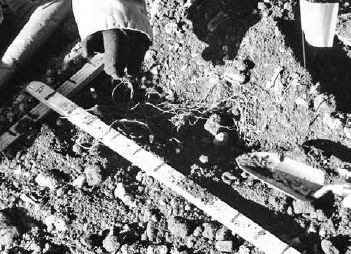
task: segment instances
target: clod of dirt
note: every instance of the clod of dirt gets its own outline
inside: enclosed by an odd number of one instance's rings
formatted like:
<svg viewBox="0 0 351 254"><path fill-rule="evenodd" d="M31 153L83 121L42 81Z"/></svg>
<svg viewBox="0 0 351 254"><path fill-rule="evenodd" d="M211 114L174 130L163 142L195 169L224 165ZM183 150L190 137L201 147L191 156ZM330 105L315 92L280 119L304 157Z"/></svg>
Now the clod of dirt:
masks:
<svg viewBox="0 0 351 254"><path fill-rule="evenodd" d="M338 249L333 245L331 241L325 239L321 241L321 247L324 253L327 254L338 254L340 253Z"/></svg>
<svg viewBox="0 0 351 254"><path fill-rule="evenodd" d="M61 232L66 231L68 228L66 223L64 220L53 215L46 217L43 222L47 227L47 231L50 232L54 230Z"/></svg>
<svg viewBox="0 0 351 254"><path fill-rule="evenodd" d="M217 241L223 241L228 239L226 238L230 235L230 231L227 227L223 226L218 230L217 229L216 236L217 237L215 237Z"/></svg>
<svg viewBox="0 0 351 254"><path fill-rule="evenodd" d="M208 240L212 240L214 239L216 235L217 227L214 223L210 222L208 223L203 223L203 226L204 230L202 234L204 237L210 239Z"/></svg>
<svg viewBox="0 0 351 254"><path fill-rule="evenodd" d="M223 252L233 252L234 250L234 245L233 241L228 241L222 240L224 241L217 241L215 245L215 247L218 251Z"/></svg>
<svg viewBox="0 0 351 254"><path fill-rule="evenodd" d="M147 250L147 254L166 254L168 253L168 249L166 245L152 245L148 246Z"/></svg>
<svg viewBox="0 0 351 254"><path fill-rule="evenodd" d="M95 186L101 184L102 180L102 177L101 170L100 166L96 165L92 165L85 168L84 172L86 176L86 180L88 185L91 186Z"/></svg>
<svg viewBox="0 0 351 254"><path fill-rule="evenodd" d="M73 182L72 184L79 189L81 189L87 181L86 175L82 174L83 175L78 176Z"/></svg>
<svg viewBox="0 0 351 254"><path fill-rule="evenodd" d="M171 217L168 221L168 230L174 235L179 237L184 238L189 235L190 231L190 227L188 222L184 219L180 217Z"/></svg>
<svg viewBox="0 0 351 254"><path fill-rule="evenodd" d="M239 181L239 179L230 172L228 171L227 171L223 173L221 177L222 180L225 184L230 185Z"/></svg>
<svg viewBox="0 0 351 254"><path fill-rule="evenodd" d="M114 235L110 233L110 234L106 235L108 236L103 240L103 247L107 252L112 253L116 253L120 247L121 245L118 240L117 236Z"/></svg>
<svg viewBox="0 0 351 254"><path fill-rule="evenodd" d="M19 237L19 232L17 228L10 223L8 219L3 212L0 211L0 247L8 247L12 245L14 243L15 239Z"/></svg>
<svg viewBox="0 0 351 254"><path fill-rule="evenodd" d="M208 119L205 124L203 128L214 136L218 133L221 127L221 121L222 121L221 117L217 114L212 114Z"/></svg>
<svg viewBox="0 0 351 254"><path fill-rule="evenodd" d="M44 172L40 173L39 173L35 179L35 182L40 186L48 188L51 190L54 190L58 188L59 184L58 180L57 180L53 174L47 172L43 173Z"/></svg>
<svg viewBox="0 0 351 254"><path fill-rule="evenodd" d="M221 132L217 134L213 140L213 144L217 147L224 147L228 145L229 143L229 134L226 132Z"/></svg>

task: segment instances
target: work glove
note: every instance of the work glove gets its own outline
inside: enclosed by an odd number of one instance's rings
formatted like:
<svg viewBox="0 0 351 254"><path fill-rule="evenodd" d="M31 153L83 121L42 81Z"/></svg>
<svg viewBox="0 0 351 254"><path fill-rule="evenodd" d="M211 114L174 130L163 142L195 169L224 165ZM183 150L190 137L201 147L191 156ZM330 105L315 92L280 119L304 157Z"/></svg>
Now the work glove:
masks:
<svg viewBox="0 0 351 254"><path fill-rule="evenodd" d="M87 58L91 57L94 52L104 52L104 56L105 72L114 79L122 77L125 73L125 69L127 69L127 74L135 76L139 73L144 56L151 43L151 28L147 16L145 0L73 0L72 4L75 17L82 41L83 52L83 56Z"/></svg>

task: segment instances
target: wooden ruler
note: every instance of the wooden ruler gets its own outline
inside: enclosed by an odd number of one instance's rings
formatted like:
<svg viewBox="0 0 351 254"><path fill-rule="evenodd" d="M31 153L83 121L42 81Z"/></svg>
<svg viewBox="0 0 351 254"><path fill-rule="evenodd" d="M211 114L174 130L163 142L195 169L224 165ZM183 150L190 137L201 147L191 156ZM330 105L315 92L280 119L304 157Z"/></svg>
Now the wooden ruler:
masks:
<svg viewBox="0 0 351 254"><path fill-rule="evenodd" d="M152 153L144 149L136 143L104 123L97 117L91 114L45 84L40 82L33 82L27 86L27 91L36 98L70 121L72 123L129 161L166 186L171 189L227 227L234 233L251 243L259 249L268 254L298 254L299 252L285 243L250 219L207 191L167 164L160 158Z"/></svg>
<svg viewBox="0 0 351 254"><path fill-rule="evenodd" d="M103 58L102 54L98 54L92 58L90 62L85 64L78 72L60 86L57 91L61 93L66 96L72 96L88 84L98 75L103 71ZM16 123L7 131L0 136L0 151L4 150L20 137L26 134L21 131L23 128L22 126L27 124L29 122L35 122L43 118L50 112L50 108L43 104L39 104L31 110L28 114L23 117Z"/></svg>

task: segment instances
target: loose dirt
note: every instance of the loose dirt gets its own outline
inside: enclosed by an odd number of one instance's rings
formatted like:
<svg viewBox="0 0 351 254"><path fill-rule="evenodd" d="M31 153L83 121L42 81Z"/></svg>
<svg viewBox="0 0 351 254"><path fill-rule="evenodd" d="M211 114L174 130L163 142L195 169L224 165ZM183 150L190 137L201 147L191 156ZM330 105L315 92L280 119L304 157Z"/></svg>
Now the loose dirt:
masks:
<svg viewBox="0 0 351 254"><path fill-rule="evenodd" d="M111 96L113 88L108 76L102 74L76 96L73 100L149 150L163 158L170 165L303 253L351 253L350 236L350 210L341 207L342 198L330 193L321 199L311 203L295 200L269 187L241 171L235 163L235 158L245 152L264 151L283 153L294 159L325 170L328 184L349 181L340 176L337 169L342 168L348 171L351 167L351 94L350 1L341 1L337 36L332 49L318 49L307 46L307 67L303 68L298 1L286 0L260 2L256 0L231 1L199 0L149 0L150 15L154 36L153 45L147 53L141 79L130 80L136 91L135 99L128 105L117 104ZM23 138L2 154L0 168L0 249L2 253L240 253L261 253L256 248L230 232L196 208L84 133L53 113L42 122L25 126ZM15 79L8 90L1 95L0 120L0 132L4 132L37 102L22 90L28 81L41 80L55 89L80 68L84 62L81 56L74 19L70 18L56 33L40 54L29 64L28 69Z"/></svg>

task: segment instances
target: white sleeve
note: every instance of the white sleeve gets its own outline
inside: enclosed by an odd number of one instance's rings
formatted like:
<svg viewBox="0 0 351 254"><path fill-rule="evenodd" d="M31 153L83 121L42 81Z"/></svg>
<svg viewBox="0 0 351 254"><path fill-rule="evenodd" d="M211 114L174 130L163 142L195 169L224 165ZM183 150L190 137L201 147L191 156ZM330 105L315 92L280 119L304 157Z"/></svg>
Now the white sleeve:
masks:
<svg viewBox="0 0 351 254"><path fill-rule="evenodd" d="M73 0L72 5L75 18L77 23L80 36L82 40L93 33L100 31L112 29L124 29L140 31L148 36L152 40L152 32L147 13L145 0Z"/></svg>

